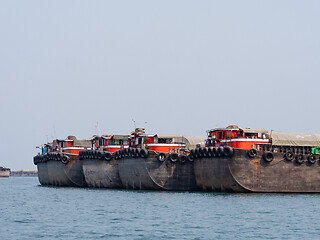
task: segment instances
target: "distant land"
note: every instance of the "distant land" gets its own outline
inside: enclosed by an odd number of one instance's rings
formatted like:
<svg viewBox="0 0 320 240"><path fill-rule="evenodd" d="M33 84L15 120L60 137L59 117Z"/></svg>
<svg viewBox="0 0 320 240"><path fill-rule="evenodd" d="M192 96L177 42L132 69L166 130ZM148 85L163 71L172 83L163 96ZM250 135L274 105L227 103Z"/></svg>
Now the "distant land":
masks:
<svg viewBox="0 0 320 240"><path fill-rule="evenodd" d="M23 177L36 176L38 175L37 170L11 170L10 175L11 176L18 176Z"/></svg>

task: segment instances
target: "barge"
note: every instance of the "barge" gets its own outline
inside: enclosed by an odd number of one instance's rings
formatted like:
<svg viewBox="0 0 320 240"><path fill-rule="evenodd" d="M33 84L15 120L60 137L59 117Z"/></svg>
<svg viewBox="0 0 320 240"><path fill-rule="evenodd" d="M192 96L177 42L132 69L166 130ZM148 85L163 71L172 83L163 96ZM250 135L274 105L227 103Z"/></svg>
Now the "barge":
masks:
<svg viewBox="0 0 320 240"><path fill-rule="evenodd" d="M100 137L96 135L92 140L92 150L84 150L79 153L79 159L82 160L82 164L84 176L88 187L99 188L122 188L123 186L119 174L119 169L118 164L119 160L118 156L114 153L122 149L124 150L128 148L128 135L104 135Z"/></svg>
<svg viewBox="0 0 320 240"><path fill-rule="evenodd" d="M63 140L55 139L52 144L46 144L46 146L42 147L42 153L34 157L34 164L37 165L39 181L41 185L57 186L80 187L86 187L87 185L83 174L82 165L78 158L78 153L86 148L90 148L90 140L78 140L73 136L68 136L68 138Z"/></svg>
<svg viewBox="0 0 320 240"><path fill-rule="evenodd" d="M190 149L202 143L204 147L204 137L184 137L173 135L145 134L144 129L138 127L131 135L129 139L129 148L117 151L115 155L119 160L119 175L123 185L127 189L150 190L193 191L197 189L194 172L194 165L193 160L188 157Z"/></svg>
<svg viewBox="0 0 320 240"><path fill-rule="evenodd" d="M198 149L192 156L195 161L195 175L198 187L205 191L240 192L256 192L297 193L316 193L320 192L320 165L319 156L320 134L287 133L275 132L268 132L262 129L250 129L240 128L236 126L230 126L226 128L218 128L209 130L206 147Z"/></svg>

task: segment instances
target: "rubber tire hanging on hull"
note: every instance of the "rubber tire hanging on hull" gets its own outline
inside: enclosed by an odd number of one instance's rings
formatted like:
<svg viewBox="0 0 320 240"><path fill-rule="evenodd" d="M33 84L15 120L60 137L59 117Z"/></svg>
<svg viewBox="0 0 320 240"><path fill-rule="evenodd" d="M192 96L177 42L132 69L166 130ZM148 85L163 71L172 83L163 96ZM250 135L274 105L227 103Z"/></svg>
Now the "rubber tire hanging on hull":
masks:
<svg viewBox="0 0 320 240"><path fill-rule="evenodd" d="M165 153L160 153L157 155L157 159L161 162L164 162L166 160L166 156Z"/></svg>
<svg viewBox="0 0 320 240"><path fill-rule="evenodd" d="M310 164L314 164L317 160L316 161L316 156L314 155L309 155L308 160L308 161Z"/></svg>
<svg viewBox="0 0 320 240"><path fill-rule="evenodd" d="M274 157L273 153L269 151L264 153L263 154L263 158L266 162L270 162L273 161Z"/></svg>
<svg viewBox="0 0 320 240"><path fill-rule="evenodd" d="M169 156L170 161L172 162L176 162L178 159L178 154L176 153L170 153Z"/></svg>
<svg viewBox="0 0 320 240"><path fill-rule="evenodd" d="M301 154L297 154L296 157L296 161L298 164L302 164L304 161L304 155Z"/></svg>
<svg viewBox="0 0 320 240"><path fill-rule="evenodd" d="M224 147L223 152L224 156L228 157L232 157L233 153L233 149L231 147L227 146L228 147Z"/></svg>
<svg viewBox="0 0 320 240"><path fill-rule="evenodd" d="M257 154L257 150L253 148L252 147L249 151L248 149L248 156L252 158L254 158Z"/></svg>
<svg viewBox="0 0 320 240"><path fill-rule="evenodd" d="M188 158L186 155L180 155L179 158L180 163L184 164L185 163L187 162Z"/></svg>
<svg viewBox="0 0 320 240"><path fill-rule="evenodd" d="M112 153L108 152L105 152L103 155L103 159L107 161L110 161L111 160L113 156L112 157Z"/></svg>
<svg viewBox="0 0 320 240"><path fill-rule="evenodd" d="M289 161L292 161L294 158L294 153L291 151L289 151L285 153L285 159Z"/></svg>
<svg viewBox="0 0 320 240"><path fill-rule="evenodd" d="M69 163L70 160L68 156L64 155L61 160L62 163L65 164Z"/></svg>
<svg viewBox="0 0 320 240"><path fill-rule="evenodd" d="M145 149L140 149L139 154L139 156L143 158L147 158L148 156L148 151Z"/></svg>

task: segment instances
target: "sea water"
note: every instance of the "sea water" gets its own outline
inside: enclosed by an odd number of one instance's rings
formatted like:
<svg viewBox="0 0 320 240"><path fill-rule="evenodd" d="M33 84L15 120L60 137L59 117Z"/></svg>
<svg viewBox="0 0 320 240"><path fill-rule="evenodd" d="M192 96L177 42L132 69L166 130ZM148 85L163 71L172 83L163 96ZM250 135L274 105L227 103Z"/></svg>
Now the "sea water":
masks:
<svg viewBox="0 0 320 240"><path fill-rule="evenodd" d="M192 192L137 191L129 190L117 190L78 188L61 188L40 186L37 177L12 177L0 179L0 239L236 239L320 239L319 209L320 201L320 194L236 194Z"/></svg>

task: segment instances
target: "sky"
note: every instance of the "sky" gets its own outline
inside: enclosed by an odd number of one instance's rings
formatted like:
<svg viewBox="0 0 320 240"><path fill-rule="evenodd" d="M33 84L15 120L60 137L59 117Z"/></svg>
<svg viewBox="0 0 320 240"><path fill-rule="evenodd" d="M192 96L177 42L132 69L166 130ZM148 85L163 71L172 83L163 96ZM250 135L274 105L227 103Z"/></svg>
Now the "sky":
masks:
<svg viewBox="0 0 320 240"><path fill-rule="evenodd" d="M234 124L241 127L258 128L275 131L319 133L320 44L320 1L298 1L290 0L274 1L238 0L220 1L209 0L195 1L186 0L166 1L114 1L100 0L86 1L0 0L0 111L1 153L0 164L15 169L37 169L33 164L33 156L37 154L36 146L56 138L63 139L72 134L79 139L88 138L95 134L127 134L137 127L145 127L147 133L172 134L205 136L208 129Z"/></svg>

